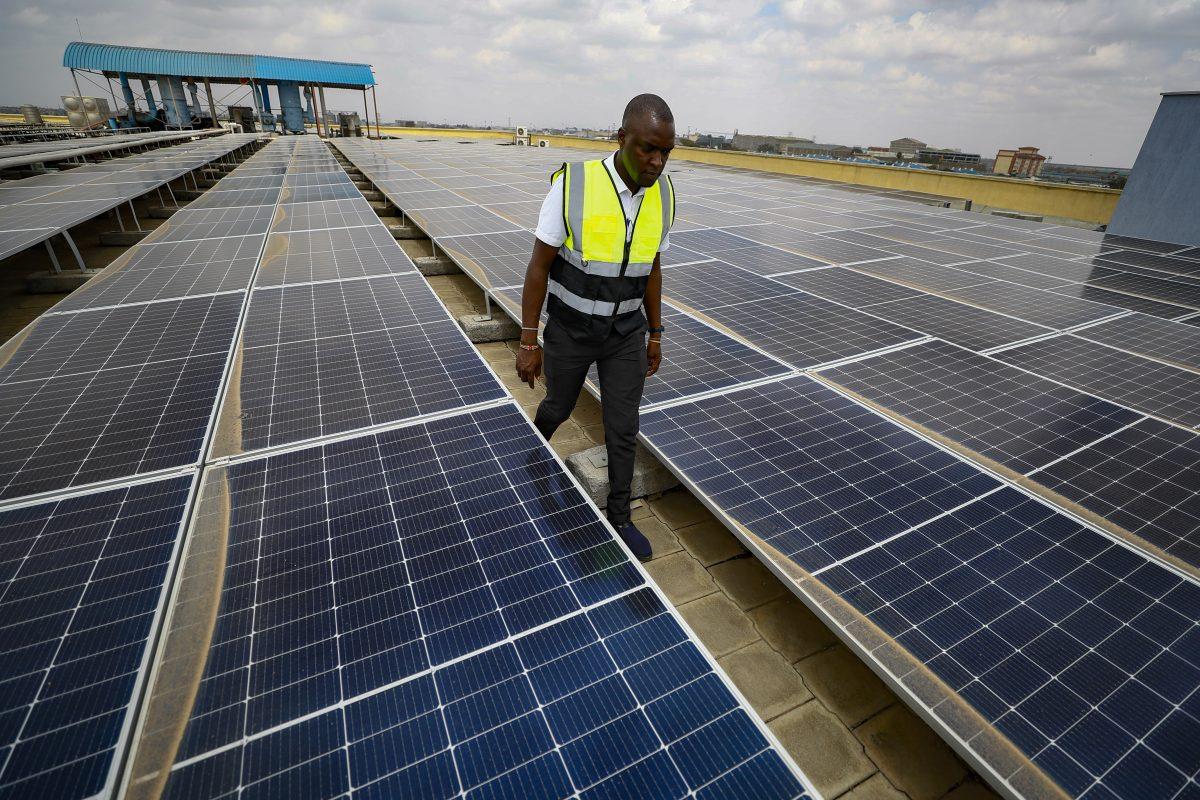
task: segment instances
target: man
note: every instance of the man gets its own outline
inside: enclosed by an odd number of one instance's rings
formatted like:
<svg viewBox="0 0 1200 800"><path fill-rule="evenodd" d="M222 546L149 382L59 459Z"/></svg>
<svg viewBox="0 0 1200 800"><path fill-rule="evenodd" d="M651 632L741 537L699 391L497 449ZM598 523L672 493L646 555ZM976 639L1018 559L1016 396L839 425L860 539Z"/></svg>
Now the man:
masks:
<svg viewBox="0 0 1200 800"><path fill-rule="evenodd" d="M639 421L639 407L646 378L656 373L661 362L661 288L660 253L666 250L675 207L674 190L664 170L675 139L673 116L667 104L657 95L640 94L627 104L618 134L619 150L603 160L566 164L552 175L551 188L542 206L534 247L523 287L521 348L517 355L516 371L531 387L544 370L547 394L537 410L535 424L547 440L570 415L592 363L598 366L610 488L607 506L608 519L634 555L643 560L651 558L651 544L630 520L630 491ZM544 333L544 352L537 343L539 316L548 293L548 320Z"/></svg>

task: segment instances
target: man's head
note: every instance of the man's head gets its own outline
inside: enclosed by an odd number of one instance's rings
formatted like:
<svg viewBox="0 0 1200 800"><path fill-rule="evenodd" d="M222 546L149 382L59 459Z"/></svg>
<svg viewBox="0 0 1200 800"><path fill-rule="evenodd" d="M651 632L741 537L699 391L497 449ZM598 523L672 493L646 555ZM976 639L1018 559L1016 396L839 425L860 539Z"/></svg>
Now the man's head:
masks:
<svg viewBox="0 0 1200 800"><path fill-rule="evenodd" d="M670 153L675 143L675 132L673 115L663 98L653 94L640 94L632 99L625 108L618 136L620 147L620 159L626 173L640 187L652 186L664 169Z"/></svg>

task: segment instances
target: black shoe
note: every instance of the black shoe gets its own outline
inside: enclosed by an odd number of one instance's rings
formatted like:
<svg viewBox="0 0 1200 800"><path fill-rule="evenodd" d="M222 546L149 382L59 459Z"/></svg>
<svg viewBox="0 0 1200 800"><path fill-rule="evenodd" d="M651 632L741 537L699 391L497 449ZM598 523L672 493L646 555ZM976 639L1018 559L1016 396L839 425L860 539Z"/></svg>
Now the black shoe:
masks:
<svg viewBox="0 0 1200 800"><path fill-rule="evenodd" d="M627 546L640 561L647 561L651 559L653 554L651 545L649 541L631 521L615 527L618 533Z"/></svg>

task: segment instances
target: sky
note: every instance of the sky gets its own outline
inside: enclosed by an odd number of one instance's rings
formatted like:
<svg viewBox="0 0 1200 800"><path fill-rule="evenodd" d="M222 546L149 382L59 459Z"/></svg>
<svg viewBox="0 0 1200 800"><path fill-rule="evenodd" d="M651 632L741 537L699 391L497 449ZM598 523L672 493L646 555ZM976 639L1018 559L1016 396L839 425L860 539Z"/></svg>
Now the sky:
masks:
<svg viewBox="0 0 1200 800"><path fill-rule="evenodd" d="M370 63L375 68L381 117L501 125L606 127L617 122L626 101L640 91L661 94L674 110L677 130L797 135L850 145L883 145L903 135L992 157L998 148L1034 145L1058 162L1131 167L1163 91L1200 90L1200 0L972 0L920 2L892 0L360 0L330 3L295 0L234 4L164 0L0 0L0 104L60 105L59 96L74 92L60 58L67 41L80 38L107 43L270 54ZM361 95L337 91L326 97L332 110L361 110Z"/></svg>

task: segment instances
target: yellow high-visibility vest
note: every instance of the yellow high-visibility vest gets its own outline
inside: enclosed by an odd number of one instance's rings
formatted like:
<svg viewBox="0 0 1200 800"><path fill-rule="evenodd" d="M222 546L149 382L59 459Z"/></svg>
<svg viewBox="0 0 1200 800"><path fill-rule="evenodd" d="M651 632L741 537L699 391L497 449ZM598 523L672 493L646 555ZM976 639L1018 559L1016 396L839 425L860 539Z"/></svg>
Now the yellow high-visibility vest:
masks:
<svg viewBox="0 0 1200 800"><path fill-rule="evenodd" d="M646 189L627 242L627 222L616 183L601 159L565 164L551 176L551 180L562 175L563 206L567 237L560 250L550 277L549 294L574 311L586 315L609 317L637 311L642 302L646 280L652 269L654 259L674 219L675 205L673 187L666 174Z"/></svg>

